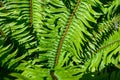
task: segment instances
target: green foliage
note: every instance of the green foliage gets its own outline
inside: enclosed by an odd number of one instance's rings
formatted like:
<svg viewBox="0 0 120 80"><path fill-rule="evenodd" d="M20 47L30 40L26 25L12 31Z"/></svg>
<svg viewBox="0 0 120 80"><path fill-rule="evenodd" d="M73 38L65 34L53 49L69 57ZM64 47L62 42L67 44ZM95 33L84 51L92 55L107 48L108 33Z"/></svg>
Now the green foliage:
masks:
<svg viewBox="0 0 120 80"><path fill-rule="evenodd" d="M120 5L120 0L62 0L7 0L2 0L0 3L0 80L58 80L118 80L120 73L120 34L120 9L119 11Z"/></svg>

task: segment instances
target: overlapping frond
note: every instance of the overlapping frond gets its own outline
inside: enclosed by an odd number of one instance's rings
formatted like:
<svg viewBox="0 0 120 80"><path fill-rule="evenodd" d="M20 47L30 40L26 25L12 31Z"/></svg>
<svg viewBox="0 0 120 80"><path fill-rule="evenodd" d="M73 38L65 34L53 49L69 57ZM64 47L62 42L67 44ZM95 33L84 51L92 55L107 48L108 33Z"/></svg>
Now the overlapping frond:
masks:
<svg viewBox="0 0 120 80"><path fill-rule="evenodd" d="M33 9L36 10L36 6L38 6L38 3L41 3L37 1L31 2L28 0L14 0L16 1L10 0L3 0L2 2L1 0L2 6L0 6L0 36L1 42L0 47L1 45L0 54L1 58L0 56L1 61L0 62L1 68L5 68L5 69L8 74L12 72L16 72L16 70L24 70L17 67L19 66L18 64L22 63L22 60L28 60L32 59L30 58L31 54L34 58L36 52L38 51L37 44L37 38L35 34L33 33L36 33L36 29L34 28L38 28L34 25L41 24L37 20L39 19L40 21L40 17L41 17L39 11L34 11L34 13L33 14ZM37 17L34 19L36 20L33 20L33 17ZM39 15L36 16L36 14L39 14ZM35 3L34 5L31 3ZM37 24L35 23L38 22ZM12 71L9 71L10 70Z"/></svg>

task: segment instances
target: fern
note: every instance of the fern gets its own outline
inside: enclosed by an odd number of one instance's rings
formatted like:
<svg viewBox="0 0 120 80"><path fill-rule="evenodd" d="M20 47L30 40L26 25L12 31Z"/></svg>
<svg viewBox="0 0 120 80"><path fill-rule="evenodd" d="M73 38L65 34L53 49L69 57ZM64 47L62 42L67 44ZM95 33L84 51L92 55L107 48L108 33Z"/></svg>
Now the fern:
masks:
<svg viewBox="0 0 120 80"><path fill-rule="evenodd" d="M10 0L2 0L0 3L0 69L1 67L0 74L0 79L5 80L3 79L8 79L8 80L12 79L29 80L69 80L98 80L105 79L105 80L109 79L111 80L116 78L116 80L119 79L118 76L120 73L119 69L120 57L119 53L120 49L119 42L120 44L120 35L119 37L120 32L119 28L120 24L119 9L120 5L119 2L120 0L109 0L111 1L103 0L46 0L14 0L16 1Z"/></svg>

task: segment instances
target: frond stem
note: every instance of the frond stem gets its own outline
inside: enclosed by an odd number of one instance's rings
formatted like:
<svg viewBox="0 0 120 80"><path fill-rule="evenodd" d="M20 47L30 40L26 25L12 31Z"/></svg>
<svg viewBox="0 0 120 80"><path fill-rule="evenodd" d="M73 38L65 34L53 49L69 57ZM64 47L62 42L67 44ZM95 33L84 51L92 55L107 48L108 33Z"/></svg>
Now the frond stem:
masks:
<svg viewBox="0 0 120 80"><path fill-rule="evenodd" d="M58 80L56 76L55 75L53 69L52 71L51 69L50 74L53 80Z"/></svg>
<svg viewBox="0 0 120 80"><path fill-rule="evenodd" d="M45 9L44 4L45 0L42 0L42 4L43 2L42 7L42 11L44 11L44 7ZM44 14L41 15L44 16Z"/></svg>
<svg viewBox="0 0 120 80"><path fill-rule="evenodd" d="M3 7L3 4L1 0L0 3L0 7Z"/></svg>
<svg viewBox="0 0 120 80"><path fill-rule="evenodd" d="M78 0L78 1L74 9L68 22L65 30L59 44L56 56L55 63L55 67L58 63L58 61L60 54L60 52L62 48L62 43L63 45L64 40L69 28L73 18L79 5L80 1L81 0Z"/></svg>
<svg viewBox="0 0 120 80"><path fill-rule="evenodd" d="M0 29L0 35L5 38L6 37L3 31Z"/></svg>
<svg viewBox="0 0 120 80"><path fill-rule="evenodd" d="M98 49L96 52L98 52L102 50L107 47L109 47L109 46L114 44L120 42L120 38L119 40L114 41Z"/></svg>
<svg viewBox="0 0 120 80"><path fill-rule="evenodd" d="M32 13L33 15L32 8L32 0L30 0L30 27L32 27L33 22L32 24L33 20L33 16Z"/></svg>

